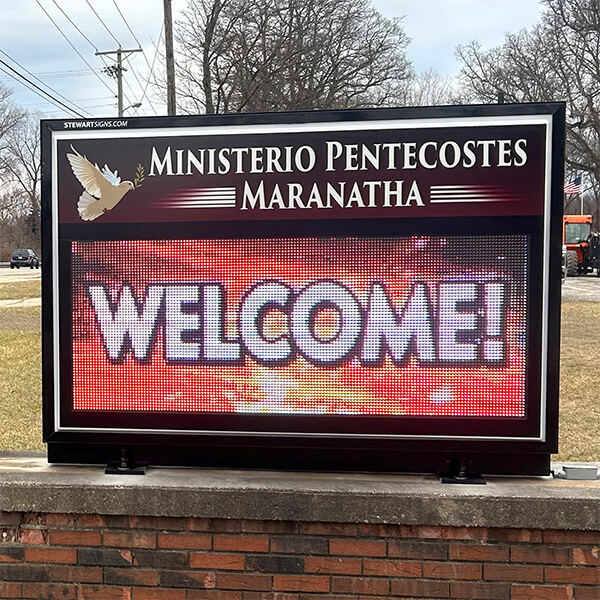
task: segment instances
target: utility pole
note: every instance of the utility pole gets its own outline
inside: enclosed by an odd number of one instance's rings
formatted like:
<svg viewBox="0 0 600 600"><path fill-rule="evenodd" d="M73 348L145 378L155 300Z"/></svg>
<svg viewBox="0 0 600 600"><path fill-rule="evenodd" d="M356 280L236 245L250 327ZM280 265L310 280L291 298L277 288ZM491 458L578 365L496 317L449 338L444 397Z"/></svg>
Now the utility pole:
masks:
<svg viewBox="0 0 600 600"><path fill-rule="evenodd" d="M141 48L126 50L119 47L116 51L104 51L102 52L98 51L94 54L98 56L103 55L108 55L117 54L116 65L106 69L110 74L114 73L116 75L117 83L118 117L123 117L123 73L126 69L122 65L122 61L131 54L137 52L142 52Z"/></svg>
<svg viewBox="0 0 600 600"><path fill-rule="evenodd" d="M164 6L164 19L165 41L166 62L167 80L167 107L168 115L176 115L175 98L175 84L174 61L173 38L172 21L171 0L163 0Z"/></svg>

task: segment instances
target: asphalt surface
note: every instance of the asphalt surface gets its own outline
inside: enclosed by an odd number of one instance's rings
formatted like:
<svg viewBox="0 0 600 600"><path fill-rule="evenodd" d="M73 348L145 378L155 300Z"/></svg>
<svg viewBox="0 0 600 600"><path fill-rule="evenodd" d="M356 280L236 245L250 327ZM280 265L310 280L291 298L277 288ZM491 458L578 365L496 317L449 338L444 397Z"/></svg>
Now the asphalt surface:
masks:
<svg viewBox="0 0 600 600"><path fill-rule="evenodd" d="M20 282L39 280L41 276L41 269L36 269L22 268L18 269L0 268L0 284L17 284ZM0 300L0 308L11 307L28 307L41 305L41 298L34 298L7 300Z"/></svg>
<svg viewBox="0 0 600 600"><path fill-rule="evenodd" d="M595 274L584 276L568 277L562 285L562 299L565 301L577 301L600 302L600 278Z"/></svg>

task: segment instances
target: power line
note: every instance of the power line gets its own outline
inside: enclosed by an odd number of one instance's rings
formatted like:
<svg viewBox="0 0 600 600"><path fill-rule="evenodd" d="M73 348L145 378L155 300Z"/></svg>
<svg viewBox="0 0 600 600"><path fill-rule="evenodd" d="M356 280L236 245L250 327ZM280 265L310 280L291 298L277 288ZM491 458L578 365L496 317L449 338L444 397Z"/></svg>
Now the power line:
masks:
<svg viewBox="0 0 600 600"><path fill-rule="evenodd" d="M121 10L116 1L117 0L113 0L113 3L121 18L138 45L138 47L142 49L142 53L145 61L151 72L153 67L152 67L149 62L141 43L135 34ZM135 78L142 91L142 101L145 96L150 106L155 114L158 114L152 102L149 97L146 97L145 93L147 85L145 89L140 81L129 58L126 58L127 63L128 63Z"/></svg>
<svg viewBox="0 0 600 600"><path fill-rule="evenodd" d="M129 58L127 56L126 60L134 76L142 92L142 94L144 94L144 90L143 86L138 77L133 67ZM155 114L157 114L156 110L153 105L149 98L147 98L148 102L150 105Z"/></svg>
<svg viewBox="0 0 600 600"><path fill-rule="evenodd" d="M103 85L112 93L112 91L105 81L100 77L83 56L72 43L69 39L42 5L39 0L36 0L36 2L49 19L54 25L72 48L79 56L88 67L96 76Z"/></svg>
<svg viewBox="0 0 600 600"><path fill-rule="evenodd" d="M121 44L113 34L99 15L93 7L89 0L86 0L86 2L92 11L109 34L115 41L118 45L121 48Z"/></svg>
<svg viewBox="0 0 600 600"><path fill-rule="evenodd" d="M57 7L60 11L71 24L81 35L95 50L99 50L93 43L83 32L73 21L57 2L56 0L52 0Z"/></svg>
<svg viewBox="0 0 600 600"><path fill-rule="evenodd" d="M0 70L11 77L16 81L20 83L39 96L46 99L56 107L59 108L64 107L69 112L81 118L85 118L85 116L79 113L74 109L66 105L44 90L31 81L26 77L14 69L0 58L0 63L15 73L22 81L10 73L0 66ZM48 98L44 98L43 94Z"/></svg>
<svg viewBox="0 0 600 600"><path fill-rule="evenodd" d="M160 30L158 40L156 44L155 51L151 67L150 68L150 72L140 102L143 102L144 98L147 97L147 92L152 74L154 70L154 68L158 54L159 47L160 43L163 33L164 27L164 23L163 23ZM148 99L151 106L152 105Z"/></svg>
<svg viewBox="0 0 600 600"><path fill-rule="evenodd" d="M91 47L98 53L98 49L94 43L90 39L65 12L59 5L56 0L52 0L53 2L64 16L65 16L70 23L78 32ZM109 74L109 65L106 61L103 55L100 55L101 60L104 65L104 72ZM96 75L109 91L113 92L108 85L104 81L104 80L98 76L94 70L94 72ZM106 28L106 26L102 20L90 4L90 7L94 13L101 22ZM64 33L58 27L54 21L53 22L55 25L63 35L65 37ZM129 103L132 103L126 93L125 97ZM131 91L133 95L133 90L131 90ZM89 66L87 62L85 63Z"/></svg>
<svg viewBox="0 0 600 600"><path fill-rule="evenodd" d="M153 69L152 68L144 51L142 45L136 36L129 24L125 18L116 1L117 0L112 0L115 6L126 26L138 45L138 47L142 48L142 52L147 65L149 69Z"/></svg>
<svg viewBox="0 0 600 600"><path fill-rule="evenodd" d="M26 68L16 60L5 52L0 49L0 53L5 56L14 63L20 68L59 97L73 105L76 108L80 110L88 113L88 115L92 116L90 113L80 106L79 106L73 101L68 99L32 73Z"/></svg>
<svg viewBox="0 0 600 600"><path fill-rule="evenodd" d="M105 97L97 97L82 99L83 109L88 109L93 108L93 106L89 106L85 103L101 100L105 100L112 99L114 105L114 96L107 96ZM42 106L48 102L46 101L42 102L31 102L19 103L19 107L25 108Z"/></svg>

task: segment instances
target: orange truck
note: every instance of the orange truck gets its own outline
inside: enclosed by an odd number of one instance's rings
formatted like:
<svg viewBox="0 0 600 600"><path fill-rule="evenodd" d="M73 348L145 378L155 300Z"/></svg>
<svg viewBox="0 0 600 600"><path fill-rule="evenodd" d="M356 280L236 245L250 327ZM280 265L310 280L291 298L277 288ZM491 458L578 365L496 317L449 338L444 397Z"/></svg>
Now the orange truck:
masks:
<svg viewBox="0 0 600 600"><path fill-rule="evenodd" d="M567 276L573 276L579 274L586 274L592 272L596 268L596 274L600 277L600 234L592 232L592 215L563 215L563 243L566 247L566 266Z"/></svg>

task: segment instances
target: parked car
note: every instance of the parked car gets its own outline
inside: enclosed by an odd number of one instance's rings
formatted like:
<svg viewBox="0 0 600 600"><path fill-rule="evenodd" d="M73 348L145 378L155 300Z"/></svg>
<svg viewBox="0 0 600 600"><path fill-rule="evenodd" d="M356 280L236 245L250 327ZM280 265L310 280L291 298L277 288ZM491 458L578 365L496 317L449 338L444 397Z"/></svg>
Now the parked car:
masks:
<svg viewBox="0 0 600 600"><path fill-rule="evenodd" d="M30 267L31 269L36 268L40 269L40 262L38 257L33 250L29 249L17 249L13 251L10 264L11 268Z"/></svg>

